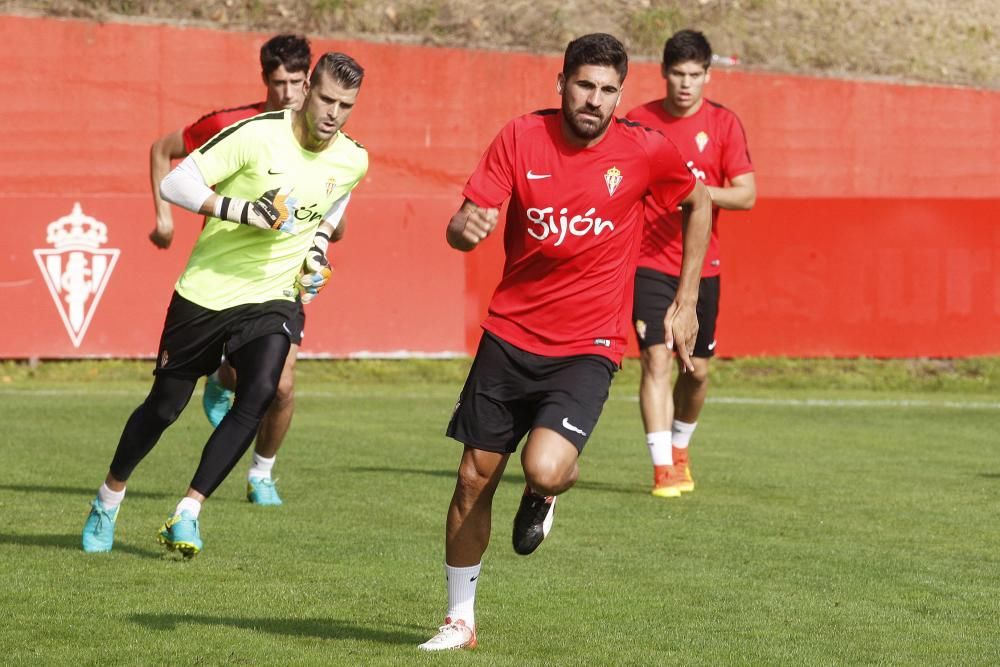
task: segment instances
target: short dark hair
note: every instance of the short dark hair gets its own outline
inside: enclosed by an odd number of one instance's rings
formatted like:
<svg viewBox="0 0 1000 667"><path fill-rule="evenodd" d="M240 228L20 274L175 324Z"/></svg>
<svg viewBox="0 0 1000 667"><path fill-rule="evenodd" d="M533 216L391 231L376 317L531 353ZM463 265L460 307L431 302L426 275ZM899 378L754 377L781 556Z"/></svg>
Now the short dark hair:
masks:
<svg viewBox="0 0 1000 667"><path fill-rule="evenodd" d="M688 29L684 29L675 33L666 41L664 46L662 64L666 69L680 62L693 61L702 64L705 69L710 68L712 57L712 49L710 43L702 32Z"/></svg>
<svg viewBox="0 0 1000 667"><path fill-rule="evenodd" d="M312 60L310 45L307 38L301 35L289 34L280 34L268 40L260 49L260 61L263 74L267 77L282 65L289 72L308 72Z"/></svg>
<svg viewBox="0 0 1000 667"><path fill-rule="evenodd" d="M592 65L611 66L615 68L623 83L628 71L628 58L624 45L612 35L604 33L592 33L580 37L570 42L567 47L564 55L563 72L564 77L569 78L583 65Z"/></svg>
<svg viewBox="0 0 1000 667"><path fill-rule="evenodd" d="M344 53L334 52L328 52L323 54L317 62L310 77L310 85L315 85L321 72L326 74L348 89L360 88L364 75L364 69L352 58Z"/></svg>

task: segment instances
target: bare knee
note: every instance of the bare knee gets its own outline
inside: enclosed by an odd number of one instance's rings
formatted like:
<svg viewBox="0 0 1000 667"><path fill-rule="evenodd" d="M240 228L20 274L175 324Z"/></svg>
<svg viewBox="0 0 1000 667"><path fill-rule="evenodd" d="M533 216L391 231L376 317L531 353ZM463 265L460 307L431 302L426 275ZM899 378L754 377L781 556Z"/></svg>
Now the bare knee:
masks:
<svg viewBox="0 0 1000 667"><path fill-rule="evenodd" d="M489 502L498 484L507 461L507 455L471 448L467 448L463 455L458 471L454 498L458 505L467 508L471 506L481 499Z"/></svg>
<svg viewBox="0 0 1000 667"><path fill-rule="evenodd" d="M460 492L463 497L478 497L489 485L490 481L490 477L486 470L482 470L476 466L475 462L467 459L463 461L459 468L457 477L456 490Z"/></svg>
<svg viewBox="0 0 1000 667"><path fill-rule="evenodd" d="M578 468L574 465L568 467L549 462L545 462L524 470L526 483L536 492L545 495L556 495L571 487L578 479Z"/></svg>
<svg viewBox="0 0 1000 667"><path fill-rule="evenodd" d="M217 376L220 384L227 389L234 391L237 385L237 379L235 370L225 359L217 370Z"/></svg>
<svg viewBox="0 0 1000 667"><path fill-rule="evenodd" d="M568 489L576 482L579 472L577 464L578 451L568 440L548 429L543 428L533 430L522 454L522 466L527 484L535 491L547 495L556 495Z"/></svg>
<svg viewBox="0 0 1000 667"><path fill-rule="evenodd" d="M707 359L697 358L692 359L694 367L693 371L687 370L679 374L678 378L678 382L687 385L691 388L699 388L707 385L709 376L709 365Z"/></svg>
<svg viewBox="0 0 1000 667"><path fill-rule="evenodd" d="M657 345L641 350L640 363L643 375L656 380L668 380L671 372L671 356L670 352L665 345Z"/></svg>
<svg viewBox="0 0 1000 667"><path fill-rule="evenodd" d="M284 407L291 406L294 402L294 376L290 373L283 372L278 383L273 401L274 405Z"/></svg>
<svg viewBox="0 0 1000 667"><path fill-rule="evenodd" d="M275 402L282 405L289 405L293 402L294 396L294 387L295 367L299 345L293 344L288 351L280 376L275 396Z"/></svg>

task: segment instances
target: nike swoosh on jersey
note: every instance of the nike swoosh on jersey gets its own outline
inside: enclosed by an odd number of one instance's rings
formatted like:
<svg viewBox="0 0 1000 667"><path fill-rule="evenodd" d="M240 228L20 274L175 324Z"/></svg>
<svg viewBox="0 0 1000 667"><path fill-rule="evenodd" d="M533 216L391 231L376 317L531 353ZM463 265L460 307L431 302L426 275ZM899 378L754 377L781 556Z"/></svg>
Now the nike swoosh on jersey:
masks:
<svg viewBox="0 0 1000 667"><path fill-rule="evenodd" d="M284 173L283 171L279 170L275 171L275 170L269 168L267 173L270 175L280 175Z"/></svg>
<svg viewBox="0 0 1000 667"><path fill-rule="evenodd" d="M552 174L535 174L530 169L527 173L527 178L530 180L537 180L541 179L550 178Z"/></svg>

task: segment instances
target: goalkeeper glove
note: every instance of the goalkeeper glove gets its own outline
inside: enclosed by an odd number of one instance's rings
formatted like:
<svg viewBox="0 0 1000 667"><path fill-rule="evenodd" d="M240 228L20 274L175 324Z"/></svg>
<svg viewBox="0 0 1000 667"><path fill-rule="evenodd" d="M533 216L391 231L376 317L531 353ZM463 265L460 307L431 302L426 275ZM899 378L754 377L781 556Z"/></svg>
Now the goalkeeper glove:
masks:
<svg viewBox="0 0 1000 667"><path fill-rule="evenodd" d="M276 189L264 193L260 198L253 202L233 197L220 197L218 208L218 218L263 229L274 230L290 234L294 232L294 218L289 209L287 201L287 194Z"/></svg>
<svg viewBox="0 0 1000 667"><path fill-rule="evenodd" d="M320 230L316 232L313 245L308 251L303 265L303 269L297 280L300 298L303 304L309 303L327 283L332 274L332 270L326 257L326 253L329 243L329 236Z"/></svg>

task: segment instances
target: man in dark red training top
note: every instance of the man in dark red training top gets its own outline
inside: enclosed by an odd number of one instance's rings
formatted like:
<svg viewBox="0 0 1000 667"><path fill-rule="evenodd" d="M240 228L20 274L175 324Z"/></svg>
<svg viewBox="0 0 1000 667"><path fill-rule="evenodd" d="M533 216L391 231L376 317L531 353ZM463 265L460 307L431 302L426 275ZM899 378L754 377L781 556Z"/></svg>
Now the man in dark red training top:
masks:
<svg viewBox="0 0 1000 667"><path fill-rule="evenodd" d="M171 161L186 157L226 127L264 112L301 108L305 97L305 85L311 63L311 48L304 35L280 34L267 41L260 49L261 78L266 88L266 99L262 102L211 112L186 127L167 133L154 142L150 151L150 176L156 214L156 226L149 236L155 246L166 249L172 244L174 228L170 204L161 198L159 188L161 182L171 169ZM294 367L301 338L297 338L287 356L275 398L261 422L247 479L247 499L257 505L278 505L282 503L272 476L276 455L289 429L294 410ZM218 426L231 407L236 378L229 364L224 361L218 370L207 378L203 398L203 408L211 426ZM305 315L300 303L298 332L304 330ZM337 229L338 239L343 235L345 220Z"/></svg>
<svg viewBox="0 0 1000 667"><path fill-rule="evenodd" d="M716 327L721 291L718 221L719 209L750 210L756 199L755 178L743 127L734 112L703 97L704 86L709 82L712 49L702 32L682 29L665 42L661 72L666 84L666 96L631 110L626 117L658 130L674 142L696 176L705 183L713 200L712 234L701 275L697 313L700 333L692 351L693 372L679 374L671 394L671 353L667 345L661 318L673 300L681 268L682 242L682 212L662 207L647 197L646 219L635 281L633 321L641 354L640 409L654 469L652 495L671 499L694 489L687 448L707 395L709 362L716 350Z"/></svg>
<svg viewBox="0 0 1000 667"><path fill-rule="evenodd" d="M472 251L495 227L500 205L510 199L504 234L506 257L503 275L490 304L481 343L446 433L465 445L447 518L445 566L449 609L438 634L419 647L425 651L475 647L474 594L490 533L492 500L509 457L527 434L521 458L527 484L512 527L515 552L529 555L539 546L551 527L556 496L573 486L578 476L577 458L595 427L624 352L630 323L633 279L642 224L643 197L650 193L665 209L682 205L690 210L684 249L684 266L676 299L664 319L681 358L687 360L697 332L696 306L699 275L711 228L711 199L686 166L675 146L661 134L614 116L627 72L627 55L621 43L609 34L590 34L569 43L557 82L562 107L529 114L510 121L493 141L463 190L465 201L448 223L448 244L461 251Z"/></svg>

